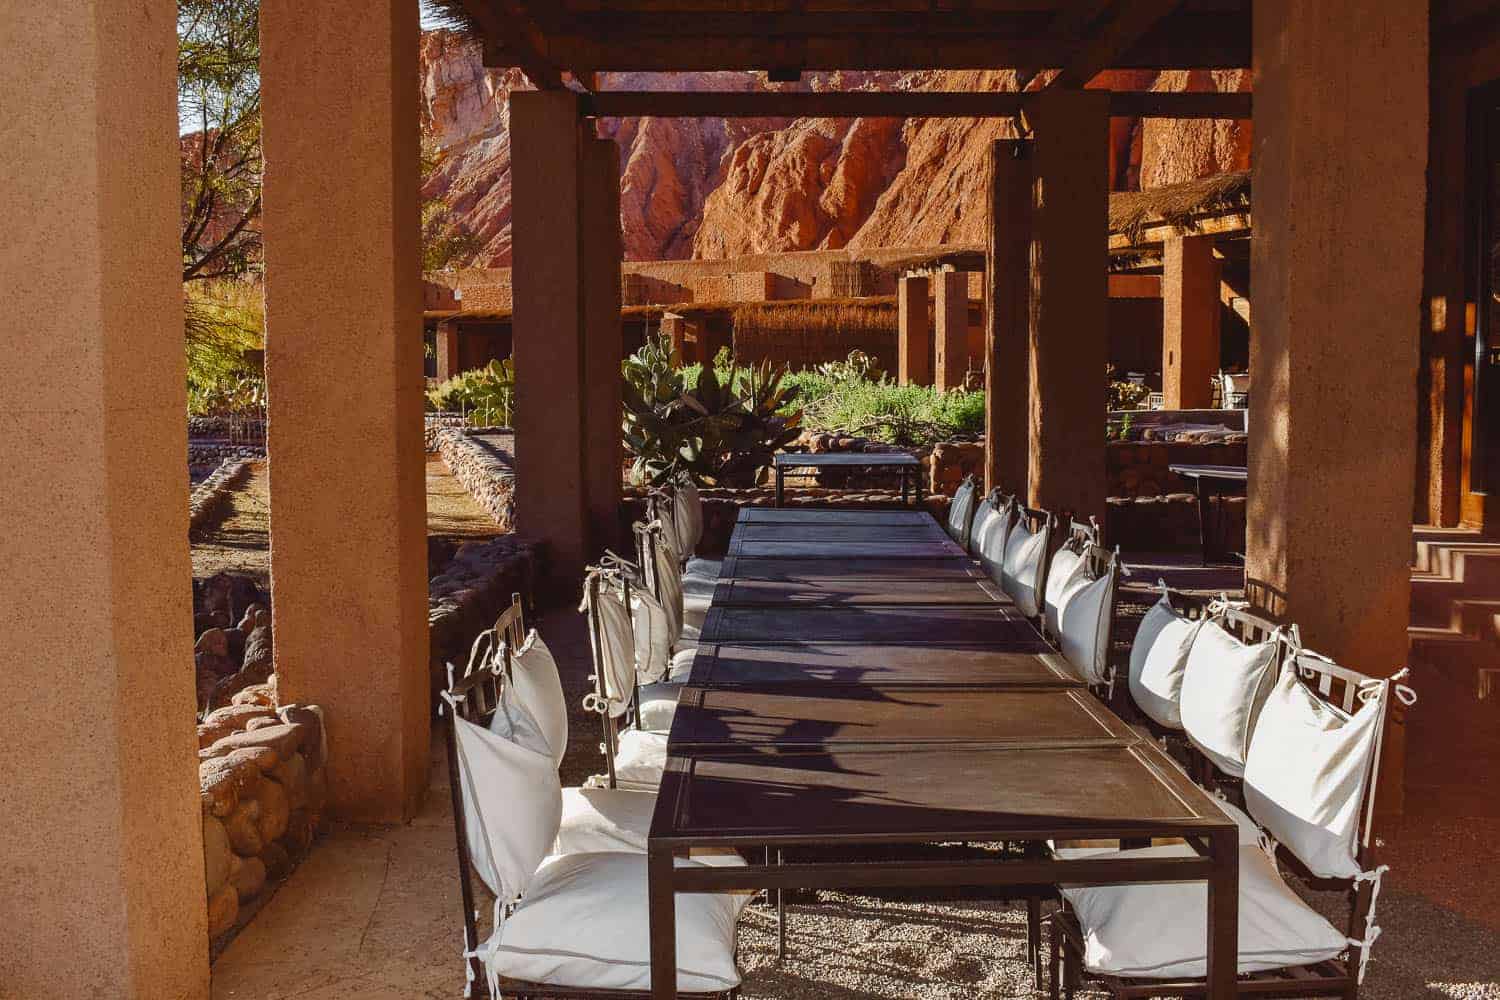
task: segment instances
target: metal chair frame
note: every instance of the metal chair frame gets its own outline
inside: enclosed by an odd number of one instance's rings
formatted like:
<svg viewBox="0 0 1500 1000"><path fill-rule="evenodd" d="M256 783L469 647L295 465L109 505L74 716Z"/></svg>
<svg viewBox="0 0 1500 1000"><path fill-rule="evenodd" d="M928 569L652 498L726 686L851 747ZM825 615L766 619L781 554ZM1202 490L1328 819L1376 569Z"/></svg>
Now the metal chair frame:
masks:
<svg viewBox="0 0 1500 1000"><path fill-rule="evenodd" d="M1355 711L1361 692L1374 685L1386 685L1386 716L1381 720L1360 806L1357 860L1363 872L1380 871L1373 846L1374 810L1385 731L1390 721L1391 697L1408 705L1416 699L1399 681L1404 671L1391 678L1374 678L1342 666L1326 657L1302 648L1295 627L1281 629L1262 617L1236 607L1236 617L1244 628L1273 629L1278 646L1277 670L1294 669L1311 692L1347 713ZM1346 956L1308 965L1245 974L1240 978L1237 995L1260 997L1334 997L1343 1000L1358 1000L1364 962L1373 943L1367 924L1378 894L1378 878L1314 879L1291 852L1279 847L1276 859L1320 887L1346 886L1350 908L1347 936L1351 943ZM1088 974L1082 969L1083 933L1075 915L1065 901L1051 919L1050 998L1072 1000L1074 989L1084 977L1101 985L1114 1000L1144 1000L1155 997L1202 997L1207 992L1203 980L1152 980Z"/></svg>

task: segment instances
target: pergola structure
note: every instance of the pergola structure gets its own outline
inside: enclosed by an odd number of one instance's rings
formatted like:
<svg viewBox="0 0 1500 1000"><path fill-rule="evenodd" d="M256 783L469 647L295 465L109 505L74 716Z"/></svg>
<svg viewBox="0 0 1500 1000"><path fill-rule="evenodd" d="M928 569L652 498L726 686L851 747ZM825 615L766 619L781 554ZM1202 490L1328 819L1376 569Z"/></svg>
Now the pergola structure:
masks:
<svg viewBox="0 0 1500 1000"><path fill-rule="evenodd" d="M1363 8L1288 0L795 0L453 0L494 65L519 65L541 89L512 95L514 302L520 528L547 541L561 570L577 569L616 523L619 486L619 155L590 125L595 114L884 114L1024 112L1032 138L997 143L990 186L988 367L992 477L1053 510L1103 511L1100 403L1104 400L1108 120L1112 111L1235 117L1245 112L1243 95L1115 95L1083 86L1107 67L1253 67L1256 211L1248 575L1253 599L1300 622L1309 645L1377 675L1405 658L1421 262L1423 228L1428 106L1428 4L1422 0ZM10 684L0 717L14 736L0 790L11 826L0 871L0 911L8 915L0 982L23 996L206 997L208 988L194 747L180 319L174 5L168 0L0 5L6 231L0 287L15 365L0 369L5 577L0 593ZM281 698L326 708L331 810L347 820L393 822L412 817L426 785L429 729L419 323L417 7L413 0L264 0L262 7L266 281L276 659ZM807 69L1009 68L1034 81L1027 95L613 95L597 86L600 71L759 70L784 81ZM40 316L27 304L42 288L57 304Z"/></svg>

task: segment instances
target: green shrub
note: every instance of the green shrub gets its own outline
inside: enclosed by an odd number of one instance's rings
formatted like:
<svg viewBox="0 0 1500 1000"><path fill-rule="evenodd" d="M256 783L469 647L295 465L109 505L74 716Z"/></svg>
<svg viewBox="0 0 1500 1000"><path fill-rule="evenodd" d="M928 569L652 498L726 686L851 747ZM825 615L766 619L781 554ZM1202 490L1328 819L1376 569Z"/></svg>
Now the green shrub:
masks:
<svg viewBox="0 0 1500 1000"><path fill-rule="evenodd" d="M740 487L754 485L758 471L771 463L772 454L798 436L801 414L792 407L797 389L784 385L782 375L767 363L741 370L733 364L722 374L712 366L683 368L668 339L657 337L623 363L624 443L634 460L632 475L637 483L661 484L685 473L702 484Z"/></svg>
<svg viewBox="0 0 1500 1000"><path fill-rule="evenodd" d="M484 368L463 372L426 391L426 406L429 411L461 412L470 426L509 426L513 418L515 379L513 361L507 360L493 360Z"/></svg>
<svg viewBox="0 0 1500 1000"><path fill-rule="evenodd" d="M195 416L240 414L248 415L265 407L264 373L249 353L263 348L263 315L260 285L246 281L224 280L191 282L184 286L184 336L187 366L188 413Z"/></svg>

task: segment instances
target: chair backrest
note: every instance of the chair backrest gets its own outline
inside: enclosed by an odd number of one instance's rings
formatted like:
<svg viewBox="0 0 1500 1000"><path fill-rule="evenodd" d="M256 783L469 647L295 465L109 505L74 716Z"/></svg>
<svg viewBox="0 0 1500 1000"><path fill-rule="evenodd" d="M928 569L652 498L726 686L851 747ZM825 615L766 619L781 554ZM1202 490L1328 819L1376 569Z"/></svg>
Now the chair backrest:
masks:
<svg viewBox="0 0 1500 1000"><path fill-rule="evenodd" d="M636 673L633 628L629 612L631 587L635 585L623 567L630 565L617 559L609 565L592 566L587 569L580 608L587 616L594 672L591 678L593 690L584 700L584 709L599 714L603 731L608 787L615 787L614 759L617 752L620 721L636 702Z"/></svg>
<svg viewBox="0 0 1500 1000"><path fill-rule="evenodd" d="M1003 586L1003 571L1007 539L1018 517L1016 500L997 489L991 492L979 506L971 532L971 552L994 582Z"/></svg>
<svg viewBox="0 0 1500 1000"><path fill-rule="evenodd" d="M1001 583L1023 614L1033 618L1041 614L1043 603L1052 542L1056 521L1054 516L1046 511L1024 507L1017 504L1016 519L1007 538L1005 560Z"/></svg>
<svg viewBox="0 0 1500 1000"><path fill-rule="evenodd" d="M1253 610L1248 602L1232 601L1222 595L1218 599L1210 602L1207 607L1208 615L1243 643L1252 644L1269 641L1284 632L1294 641L1299 641L1299 633L1296 625L1285 626Z"/></svg>
<svg viewBox="0 0 1500 1000"><path fill-rule="evenodd" d="M1114 617L1114 605L1120 570L1119 554L1089 540L1091 534L1085 529L1074 534L1059 551L1048 571L1044 612L1044 633L1057 644L1072 667L1092 686L1102 689L1107 699L1113 696L1114 677L1109 659ZM1052 575L1060 571L1068 574L1063 581Z"/></svg>
<svg viewBox="0 0 1500 1000"><path fill-rule="evenodd" d="M671 642L675 644L682 632L684 621L684 601L682 585L682 565L665 534L665 525L658 519L647 522L636 522L632 527L636 543L637 563L642 571L644 581L652 596L667 611L667 628Z"/></svg>
<svg viewBox="0 0 1500 1000"><path fill-rule="evenodd" d="M951 501L945 526L950 536L961 546L967 549L970 531L977 504L979 485L975 475L966 476L955 492Z"/></svg>
<svg viewBox="0 0 1500 1000"><path fill-rule="evenodd" d="M651 491L646 500L646 517L643 523L657 525L663 543L670 547L675 557L680 560L685 560L689 555L687 542L679 535L678 503L675 493L666 488L656 488Z"/></svg>

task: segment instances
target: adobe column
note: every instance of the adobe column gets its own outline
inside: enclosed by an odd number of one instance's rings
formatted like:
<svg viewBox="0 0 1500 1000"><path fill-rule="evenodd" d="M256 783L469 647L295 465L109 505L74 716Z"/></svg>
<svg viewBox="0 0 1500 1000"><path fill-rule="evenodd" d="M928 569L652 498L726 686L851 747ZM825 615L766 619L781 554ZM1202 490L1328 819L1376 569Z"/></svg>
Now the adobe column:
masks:
<svg viewBox="0 0 1500 1000"><path fill-rule="evenodd" d="M435 333L436 377L440 380L447 380L457 375L462 371L459 347L459 323L457 319L444 319L437 324Z"/></svg>
<svg viewBox="0 0 1500 1000"><path fill-rule="evenodd" d="M584 337L585 441L584 474L589 530L590 555L618 545L622 471L622 376L621 279L622 241L620 215L620 159L618 146L612 140L586 138L583 144L583 229L585 326Z"/></svg>
<svg viewBox="0 0 1500 1000"><path fill-rule="evenodd" d="M584 465L585 443L584 250L580 242L584 187L581 171L583 138L578 95L568 90L514 92L511 97L514 360L516 371L516 516L519 530L549 545L553 568L560 580L579 579L590 556Z"/></svg>
<svg viewBox="0 0 1500 1000"><path fill-rule="evenodd" d="M326 710L331 807L345 820L395 823L414 816L426 785L430 713L418 199L417 10L398 0L337 0L313 5L294 0L264 0L261 8L267 344L274 653L281 701L318 703Z"/></svg>
<svg viewBox="0 0 1500 1000"><path fill-rule="evenodd" d="M1105 516L1105 435L1107 379L1108 92L1047 89L1037 97L1033 201L1032 284L1030 303L1030 504L1060 515Z"/></svg>
<svg viewBox="0 0 1500 1000"><path fill-rule="evenodd" d="M1249 596L1256 604L1299 624L1306 645L1364 673L1388 674L1404 664L1408 647L1416 376L1419 345L1422 255L1388 253L1390 246L1420 247L1423 240L1428 108L1428 3L1373 6L1354 19L1324 4L1258 0L1254 10L1256 231L1251 260L1255 300L1249 415L1249 486L1246 571ZM1387 792L1399 793L1400 778L1388 770ZM1399 807L1399 794L1391 794L1382 807Z"/></svg>
<svg viewBox="0 0 1500 1000"><path fill-rule="evenodd" d="M898 380L901 385L932 385L933 347L928 311L929 280L926 276L904 275L898 281Z"/></svg>
<svg viewBox="0 0 1500 1000"><path fill-rule="evenodd" d="M1169 237L1164 241L1162 290L1163 308L1163 391L1165 408L1171 410L1209 408L1212 403L1212 380L1220 367L1220 266L1214 254L1212 237L1204 236Z"/></svg>
<svg viewBox="0 0 1500 1000"><path fill-rule="evenodd" d="M1032 235L1032 166L1030 142L1000 139L992 144L989 156L989 205L985 308L986 378L986 490L998 487L1026 497L1029 472L1029 334L1030 246Z"/></svg>
<svg viewBox="0 0 1500 1000"><path fill-rule="evenodd" d="M934 363L936 388L940 391L962 388L968 360L968 273L945 269L938 274L935 292L935 358Z"/></svg>
<svg viewBox="0 0 1500 1000"><path fill-rule="evenodd" d="M186 482L185 379L180 261L175 5L167 0L122 4L78 0L69 4L0 4L0 38L17 40L0 64L6 139L0 195L0 302L10 363L0 366L0 633L6 683L0 726L9 737L0 771L0 814L8 820L0 852L0 995L31 998L207 998L209 989L202 823L198 792Z"/></svg>

